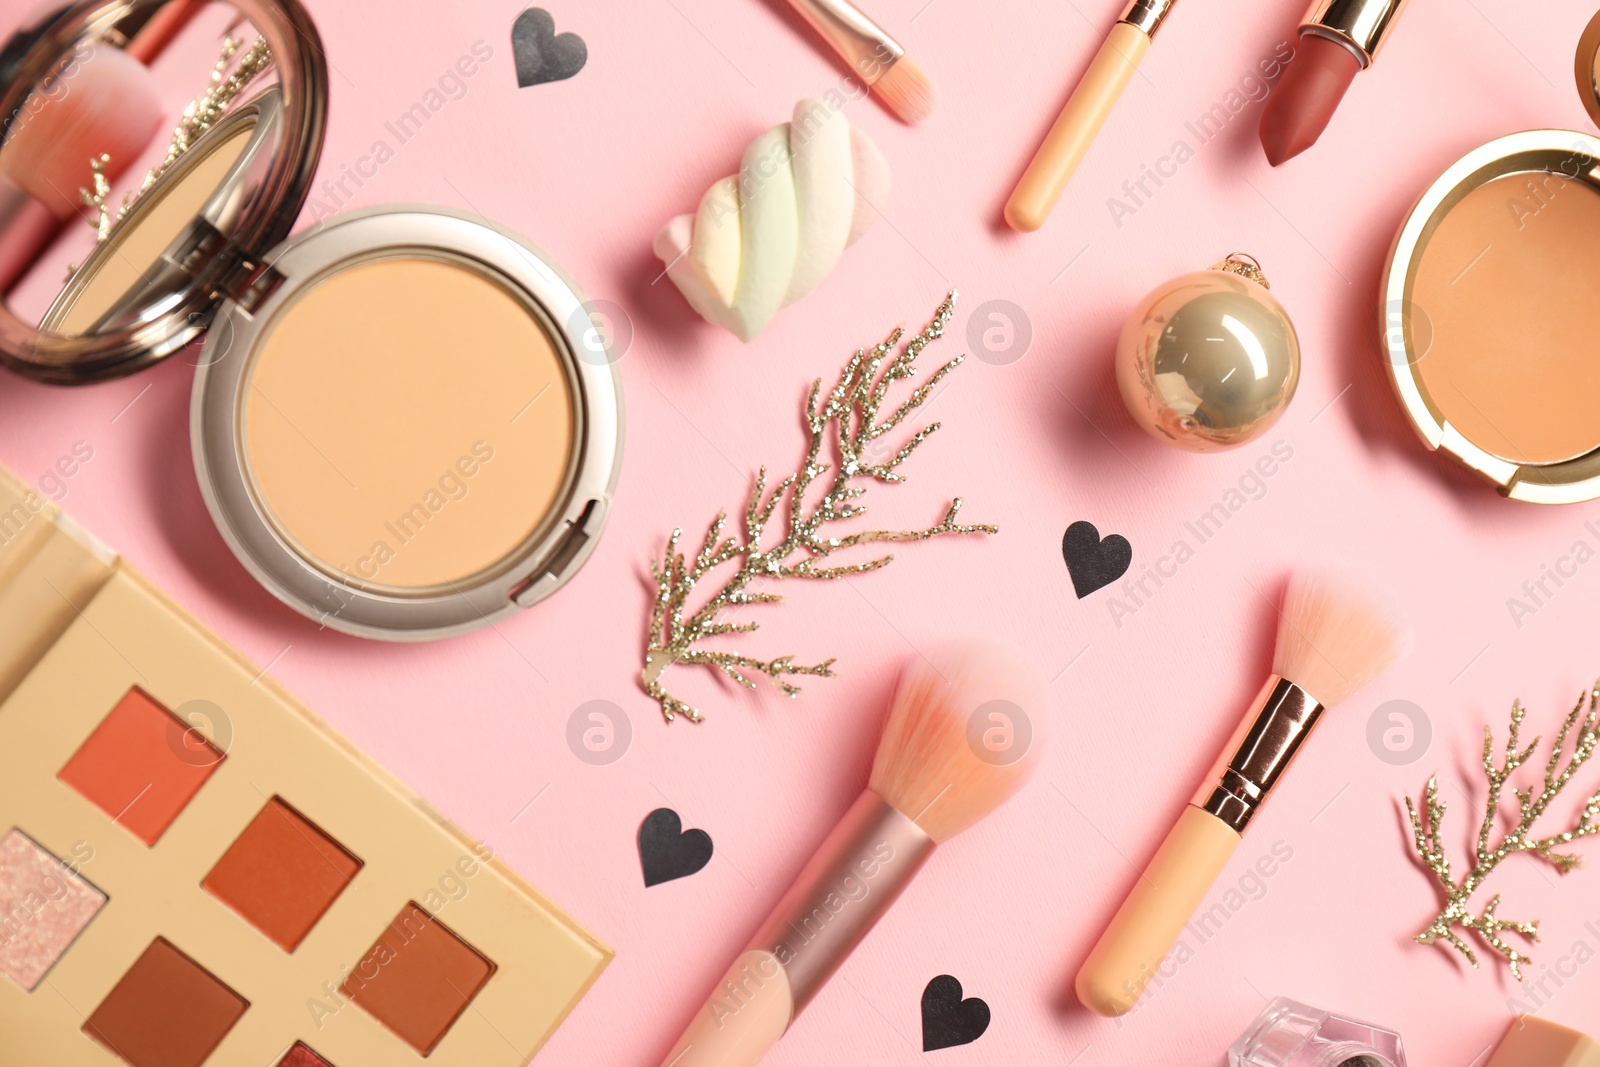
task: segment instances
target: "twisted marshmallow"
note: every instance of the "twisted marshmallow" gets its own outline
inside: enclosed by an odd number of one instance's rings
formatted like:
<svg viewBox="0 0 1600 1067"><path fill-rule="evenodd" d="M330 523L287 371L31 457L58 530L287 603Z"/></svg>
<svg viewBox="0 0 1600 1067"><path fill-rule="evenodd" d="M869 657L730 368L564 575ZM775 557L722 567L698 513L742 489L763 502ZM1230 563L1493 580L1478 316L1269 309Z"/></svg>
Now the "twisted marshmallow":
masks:
<svg viewBox="0 0 1600 1067"><path fill-rule="evenodd" d="M833 106L815 98L797 103L792 121L767 130L745 150L739 175L719 180L704 194L696 214L674 217L656 236L653 247L676 285L700 316L749 342L780 308L806 295L833 267L844 250L871 226L887 199L890 172L877 147Z"/></svg>

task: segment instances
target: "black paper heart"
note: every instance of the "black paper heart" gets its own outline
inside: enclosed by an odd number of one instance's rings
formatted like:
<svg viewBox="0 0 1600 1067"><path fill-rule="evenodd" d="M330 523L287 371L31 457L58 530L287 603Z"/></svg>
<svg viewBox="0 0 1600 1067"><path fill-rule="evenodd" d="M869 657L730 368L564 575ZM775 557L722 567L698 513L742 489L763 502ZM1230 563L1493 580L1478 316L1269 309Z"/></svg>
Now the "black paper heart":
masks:
<svg viewBox="0 0 1600 1067"><path fill-rule="evenodd" d="M701 828L683 831L680 816L671 808L658 808L646 816L638 832L638 844L645 885L649 887L697 873L706 866L713 854L713 844L709 835Z"/></svg>
<svg viewBox="0 0 1600 1067"><path fill-rule="evenodd" d="M980 1037L990 1025L991 1015L987 1002L975 997L962 999L962 984L951 975L941 975L928 982L921 999L921 1008L924 1052L968 1044Z"/></svg>
<svg viewBox="0 0 1600 1067"><path fill-rule="evenodd" d="M1081 520L1069 525L1062 540L1062 551L1077 597L1081 599L1120 578L1129 568L1132 557L1131 543L1122 535L1112 534L1102 539L1096 527L1090 522Z"/></svg>
<svg viewBox="0 0 1600 1067"><path fill-rule="evenodd" d="M519 88L571 78L583 68L587 59L587 45L576 33L554 34L554 17L542 8L529 8L521 13L514 22L511 36L514 59Z"/></svg>

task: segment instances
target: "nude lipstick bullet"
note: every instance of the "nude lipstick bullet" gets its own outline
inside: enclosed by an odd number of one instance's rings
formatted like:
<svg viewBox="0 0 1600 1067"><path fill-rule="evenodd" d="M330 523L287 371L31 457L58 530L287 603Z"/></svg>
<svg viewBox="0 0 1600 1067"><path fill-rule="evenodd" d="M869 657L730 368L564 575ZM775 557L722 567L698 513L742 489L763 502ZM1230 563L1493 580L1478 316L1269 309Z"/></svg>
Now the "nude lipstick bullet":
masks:
<svg viewBox="0 0 1600 1067"><path fill-rule="evenodd" d="M1298 55L1287 65L1283 78L1264 109L1259 136L1268 159L1276 167L1306 150L1318 140L1357 74L1371 65L1409 0L1315 0L1300 27Z"/></svg>

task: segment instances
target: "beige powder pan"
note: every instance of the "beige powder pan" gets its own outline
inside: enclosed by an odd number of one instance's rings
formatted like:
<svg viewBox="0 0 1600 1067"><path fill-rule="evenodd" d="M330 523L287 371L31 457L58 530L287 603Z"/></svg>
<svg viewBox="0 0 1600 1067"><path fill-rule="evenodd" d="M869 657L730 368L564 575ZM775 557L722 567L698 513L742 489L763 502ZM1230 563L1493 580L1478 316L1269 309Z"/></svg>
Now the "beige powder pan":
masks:
<svg viewBox="0 0 1600 1067"><path fill-rule="evenodd" d="M246 310L226 300L210 332L195 383L192 422L195 460L203 493L226 540L253 574L286 603L332 627L367 636L416 641L463 632L535 603L565 583L594 548L619 471L622 424L620 388L612 365L583 346L591 319L579 292L520 237L485 220L439 208L382 208L340 215L280 245L272 258L270 294Z"/></svg>
<svg viewBox="0 0 1600 1067"><path fill-rule="evenodd" d="M1450 425L1493 457L1519 465L1548 466L1571 462L1600 447L1600 351L1594 336L1594 306L1600 290L1600 188L1555 174L1507 173L1473 187L1443 215L1421 251L1410 292L1414 315L1425 315L1432 335L1415 366L1420 383Z"/></svg>
<svg viewBox="0 0 1600 1067"><path fill-rule="evenodd" d="M276 528L312 561L355 582L398 592L451 587L501 563L533 536L571 478L574 398L560 354L531 308L494 279L461 264L416 254L368 260L317 281L280 313L260 344L243 389L242 424L245 458L257 492Z"/></svg>
<svg viewBox="0 0 1600 1067"><path fill-rule="evenodd" d="M1386 271L1380 320L1391 381L1410 421L1428 448L1452 455L1515 500L1564 504L1600 497L1600 348L1592 326L1600 290L1600 138L1567 130L1534 130L1503 137L1466 154L1427 189L1398 231ZM1578 45L1574 76L1586 107L1600 122L1600 19L1597 14Z"/></svg>

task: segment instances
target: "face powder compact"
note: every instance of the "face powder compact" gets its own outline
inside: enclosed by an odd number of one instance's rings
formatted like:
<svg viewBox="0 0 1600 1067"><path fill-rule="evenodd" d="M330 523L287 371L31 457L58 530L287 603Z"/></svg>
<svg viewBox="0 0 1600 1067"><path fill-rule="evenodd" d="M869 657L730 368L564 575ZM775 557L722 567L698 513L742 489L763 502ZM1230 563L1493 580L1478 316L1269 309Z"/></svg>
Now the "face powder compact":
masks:
<svg viewBox="0 0 1600 1067"><path fill-rule="evenodd" d="M1386 271L1381 319L1389 375L1408 418L1429 448L1446 452L1486 478L1508 497L1540 503L1569 503L1600 497L1600 416L1593 399L1600 394L1600 356L1593 325L1600 295L1600 138L1563 130L1535 130L1503 137L1471 152L1452 166L1425 192L1400 229ZM1590 113L1600 122L1600 19L1596 16L1579 45L1575 76Z"/></svg>
<svg viewBox="0 0 1600 1067"><path fill-rule="evenodd" d="M408 205L367 209L331 217L289 239L320 151L327 107L326 70L316 32L297 0L241 0L235 5L269 47L276 83L236 99L143 190L71 277L36 329L0 307L0 359L30 377L65 383L102 380L145 367L204 336L193 392L191 432L199 484L218 529L245 567L284 603L334 629L374 638L420 641L469 631L530 606L566 584L597 545L620 469L623 417L620 378L583 294L547 257L517 234L485 219L445 208ZM22 58L12 84L0 87L0 106L19 99L65 54L110 18L129 17L162 0L77 4Z"/></svg>
<svg viewBox="0 0 1600 1067"><path fill-rule="evenodd" d="M195 383L192 423L197 471L212 514L237 555L265 585L288 603L342 630L379 637L426 638L470 630L543 599L565 582L594 548L617 477L621 434L620 392L610 363L591 361L566 324L589 322L582 296L532 248L486 221L436 208L384 208L341 215L283 244L271 259L282 280L248 313L228 301L211 328Z"/></svg>

